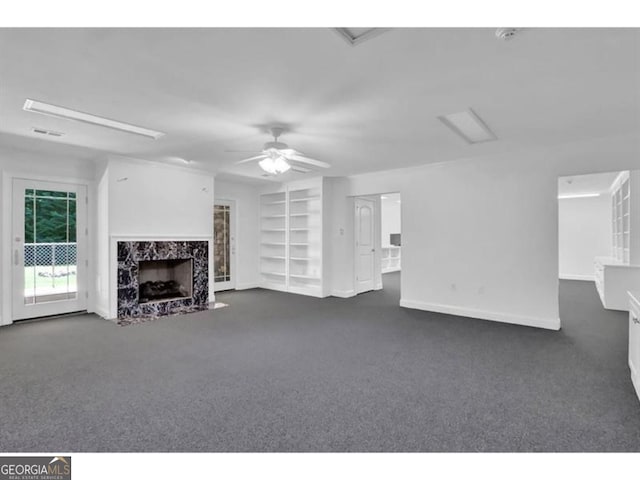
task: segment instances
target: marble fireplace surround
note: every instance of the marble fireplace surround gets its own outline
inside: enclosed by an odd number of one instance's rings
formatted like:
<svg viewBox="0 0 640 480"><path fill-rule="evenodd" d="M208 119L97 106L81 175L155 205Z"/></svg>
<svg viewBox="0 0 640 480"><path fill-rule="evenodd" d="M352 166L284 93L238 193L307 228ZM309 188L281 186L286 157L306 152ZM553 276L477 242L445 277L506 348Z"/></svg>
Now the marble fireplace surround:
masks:
<svg viewBox="0 0 640 480"><path fill-rule="evenodd" d="M205 240L148 240L119 240L116 245L117 257L117 324L124 325L142 322L164 316L175 315L209 309L209 242ZM174 259L191 259L193 264L193 285L191 297L144 303L139 303L139 294L138 271L140 261L153 260L172 260Z"/></svg>

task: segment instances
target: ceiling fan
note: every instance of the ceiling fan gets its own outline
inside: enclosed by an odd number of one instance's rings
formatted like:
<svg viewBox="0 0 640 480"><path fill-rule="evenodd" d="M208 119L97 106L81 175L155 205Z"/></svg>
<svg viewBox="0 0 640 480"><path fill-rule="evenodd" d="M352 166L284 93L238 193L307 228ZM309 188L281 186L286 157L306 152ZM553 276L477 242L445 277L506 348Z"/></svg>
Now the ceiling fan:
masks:
<svg viewBox="0 0 640 480"><path fill-rule="evenodd" d="M271 127L270 130L274 140L264 144L263 148L259 155L238 161L237 164L242 164L257 160L260 168L269 174L276 175L284 173L290 170L305 173L312 171L308 168L305 168L303 165L320 168L329 168L331 164L310 158L298 151L291 148L286 144L277 140L285 130L281 127Z"/></svg>

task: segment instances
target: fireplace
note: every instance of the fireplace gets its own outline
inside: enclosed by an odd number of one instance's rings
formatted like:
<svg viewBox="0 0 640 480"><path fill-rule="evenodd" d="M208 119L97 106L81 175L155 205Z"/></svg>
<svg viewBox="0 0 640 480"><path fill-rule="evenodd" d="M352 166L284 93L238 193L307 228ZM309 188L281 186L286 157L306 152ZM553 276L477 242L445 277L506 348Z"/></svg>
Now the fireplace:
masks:
<svg viewBox="0 0 640 480"><path fill-rule="evenodd" d="M190 298L192 296L193 280L193 259L173 259L171 260L154 260L140 261L138 265L139 303L141 304L160 301L168 301L174 299Z"/></svg>
<svg viewBox="0 0 640 480"><path fill-rule="evenodd" d="M195 312L208 309L209 269L208 271L208 241L117 241L118 270L117 275L118 303L117 322L121 325L126 325L164 316Z"/></svg>

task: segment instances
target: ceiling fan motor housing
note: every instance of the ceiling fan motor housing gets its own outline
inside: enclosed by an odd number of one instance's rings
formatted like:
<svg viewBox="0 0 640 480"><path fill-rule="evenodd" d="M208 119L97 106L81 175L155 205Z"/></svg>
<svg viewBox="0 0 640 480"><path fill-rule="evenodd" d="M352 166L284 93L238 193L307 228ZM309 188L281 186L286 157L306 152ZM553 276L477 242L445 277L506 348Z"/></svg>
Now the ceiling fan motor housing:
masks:
<svg viewBox="0 0 640 480"><path fill-rule="evenodd" d="M268 142L264 144L263 150L267 150L272 149L281 150L288 149L288 145L282 142L274 141L270 142Z"/></svg>

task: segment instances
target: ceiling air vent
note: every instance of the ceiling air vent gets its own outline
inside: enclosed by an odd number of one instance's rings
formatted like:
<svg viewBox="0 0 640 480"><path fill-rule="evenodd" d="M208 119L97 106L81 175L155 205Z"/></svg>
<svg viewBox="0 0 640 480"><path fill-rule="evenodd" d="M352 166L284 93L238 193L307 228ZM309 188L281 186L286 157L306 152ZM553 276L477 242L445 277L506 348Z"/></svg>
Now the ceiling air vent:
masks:
<svg viewBox="0 0 640 480"><path fill-rule="evenodd" d="M50 136L55 137L61 137L65 134L64 133L50 130L41 128L33 127L32 132L42 135Z"/></svg>

